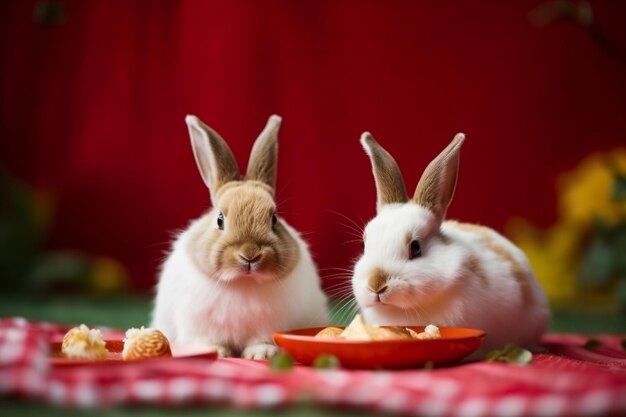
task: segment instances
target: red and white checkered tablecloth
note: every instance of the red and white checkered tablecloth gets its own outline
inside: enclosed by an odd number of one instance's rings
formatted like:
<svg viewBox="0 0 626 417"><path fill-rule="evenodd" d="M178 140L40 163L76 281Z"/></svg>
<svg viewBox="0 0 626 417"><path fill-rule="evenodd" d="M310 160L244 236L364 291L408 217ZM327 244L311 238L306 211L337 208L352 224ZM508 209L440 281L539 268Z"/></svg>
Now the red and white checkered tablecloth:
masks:
<svg viewBox="0 0 626 417"><path fill-rule="evenodd" d="M607 335L593 335L602 345L593 350L582 348L587 336L568 334L552 334L544 337L544 344L550 353L536 354L531 365L518 366L501 363L474 362L430 370L375 371L357 370L320 370L299 366L288 372L278 373L270 370L266 362L237 359L178 359L102 365L52 366L49 362L49 340L66 332L67 328L49 323L34 323L20 318L0 319L0 395L36 398L53 404L82 407L94 407L127 404L215 404L246 408L266 408L289 405L304 401L327 406L338 406L422 416L559 416L626 415L626 353L620 345L622 337Z"/></svg>

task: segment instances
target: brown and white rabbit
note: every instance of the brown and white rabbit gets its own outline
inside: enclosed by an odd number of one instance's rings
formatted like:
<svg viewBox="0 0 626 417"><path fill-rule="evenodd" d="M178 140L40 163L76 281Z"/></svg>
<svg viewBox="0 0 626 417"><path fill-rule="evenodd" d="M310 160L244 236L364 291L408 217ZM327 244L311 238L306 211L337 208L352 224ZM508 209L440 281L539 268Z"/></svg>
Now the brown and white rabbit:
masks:
<svg viewBox="0 0 626 417"><path fill-rule="evenodd" d="M393 157L377 143L370 133L366 132L361 136L361 143L371 160L377 191L377 214L364 229L364 253L355 265L352 279L353 293L367 322L380 325L428 325L482 328L487 334L483 348L472 357L478 358L488 350L512 343L532 348L537 344L547 325L550 315L546 296L536 280L525 254L511 242L490 228L477 225L444 220L456 186L461 145L466 137L461 133L428 165L421 178L412 199L408 197L402 175Z"/></svg>
<svg viewBox="0 0 626 417"><path fill-rule="evenodd" d="M160 274L151 326L160 329L174 343L215 346L220 356L239 355L244 358L258 359L269 358L278 350L272 342L272 332L297 327L321 326L327 324L326 297L320 287L320 279L306 244L296 231L276 215L275 190L277 155L277 136L281 121L279 116L270 116L266 126L254 143L245 177L241 177L236 161L229 147L219 134L204 124L197 117L189 115L186 119L196 163L211 196L212 208L178 236Z"/></svg>

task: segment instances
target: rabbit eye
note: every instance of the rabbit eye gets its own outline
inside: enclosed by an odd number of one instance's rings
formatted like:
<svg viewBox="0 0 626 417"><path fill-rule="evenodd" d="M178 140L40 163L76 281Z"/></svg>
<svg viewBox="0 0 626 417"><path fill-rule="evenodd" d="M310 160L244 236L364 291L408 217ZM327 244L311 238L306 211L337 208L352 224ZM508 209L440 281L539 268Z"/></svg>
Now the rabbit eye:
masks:
<svg viewBox="0 0 626 417"><path fill-rule="evenodd" d="M224 216L222 212L219 212L217 219L217 223L218 229L223 230L224 228Z"/></svg>
<svg viewBox="0 0 626 417"><path fill-rule="evenodd" d="M417 240L413 240L410 244L410 254L409 259L413 259L421 255L421 248L420 244Z"/></svg>
<svg viewBox="0 0 626 417"><path fill-rule="evenodd" d="M277 222L277 218L275 214L273 214L272 217L272 228L274 228L275 227Z"/></svg>

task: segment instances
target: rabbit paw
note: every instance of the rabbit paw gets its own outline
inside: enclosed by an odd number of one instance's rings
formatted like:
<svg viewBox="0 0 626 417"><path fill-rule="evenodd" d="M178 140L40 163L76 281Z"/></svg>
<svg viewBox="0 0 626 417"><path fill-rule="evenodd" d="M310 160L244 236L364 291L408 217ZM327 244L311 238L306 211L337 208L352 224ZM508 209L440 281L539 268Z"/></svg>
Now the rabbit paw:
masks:
<svg viewBox="0 0 626 417"><path fill-rule="evenodd" d="M259 343L247 346L243 351L241 355L242 358L247 359L259 360L262 359L268 359L275 355L278 351L278 349L275 345L267 343Z"/></svg>

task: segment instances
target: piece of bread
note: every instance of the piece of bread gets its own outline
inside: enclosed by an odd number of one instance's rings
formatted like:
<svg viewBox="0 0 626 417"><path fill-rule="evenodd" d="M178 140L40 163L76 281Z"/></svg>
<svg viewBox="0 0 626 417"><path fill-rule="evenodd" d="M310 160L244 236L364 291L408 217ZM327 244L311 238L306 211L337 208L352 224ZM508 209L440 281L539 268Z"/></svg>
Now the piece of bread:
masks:
<svg viewBox="0 0 626 417"><path fill-rule="evenodd" d="M162 357L171 357L172 355L169 341L163 333L157 329L140 327L140 329L134 328L128 329L124 341L124 347L122 353L123 360L132 360L153 358Z"/></svg>
<svg viewBox="0 0 626 417"><path fill-rule="evenodd" d="M404 328L395 326L383 327L371 326L367 326L367 330L371 340L381 340L404 339L408 339L412 337L406 333Z"/></svg>
<svg viewBox="0 0 626 417"><path fill-rule="evenodd" d="M387 327L370 326L365 323L361 315L357 314L353 320L345 329L341 334L342 337L348 340L361 340L365 341L376 340L384 340L404 338L409 338L410 336L404 332L404 328L391 326Z"/></svg>
<svg viewBox="0 0 626 417"><path fill-rule="evenodd" d="M343 329L336 327L326 327L317 333L315 337L320 338L336 338L340 336L343 331Z"/></svg>
<svg viewBox="0 0 626 417"><path fill-rule="evenodd" d="M68 331L63 338L61 351L63 356L70 359L87 359L98 360L105 359L108 352L105 345L106 344L99 329L91 329L83 323L82 325L73 328Z"/></svg>
<svg viewBox="0 0 626 417"><path fill-rule="evenodd" d="M349 325L343 331L340 336L348 340L361 340L365 341L372 340L365 323L361 315L357 314Z"/></svg>

